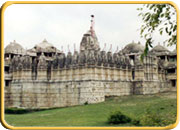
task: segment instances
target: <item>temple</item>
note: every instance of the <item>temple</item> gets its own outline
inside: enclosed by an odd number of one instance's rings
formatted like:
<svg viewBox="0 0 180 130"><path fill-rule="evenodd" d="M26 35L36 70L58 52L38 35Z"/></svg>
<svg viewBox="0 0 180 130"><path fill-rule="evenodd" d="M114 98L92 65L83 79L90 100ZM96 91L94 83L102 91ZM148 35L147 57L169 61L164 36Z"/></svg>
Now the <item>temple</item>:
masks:
<svg viewBox="0 0 180 130"><path fill-rule="evenodd" d="M101 49L94 28L94 16L92 16L90 29L84 34L80 43L80 48L78 52L75 48L74 52L68 51L67 55L61 50L59 50L45 39L40 43L36 44L32 49L25 50L20 44L14 41L5 47L4 62L5 64L4 68L5 80L4 84L5 92L5 107L30 108L45 108L62 107L95 103L103 102L108 96L120 96L138 94L152 94L162 92L169 91L173 88L176 88L177 74L177 54L176 50L172 51L172 52L163 46L159 44L149 51L148 55L142 60L140 58L144 51L144 46L139 42L137 43L133 42L126 45L123 49L112 52L112 45L107 53L105 49Z"/></svg>

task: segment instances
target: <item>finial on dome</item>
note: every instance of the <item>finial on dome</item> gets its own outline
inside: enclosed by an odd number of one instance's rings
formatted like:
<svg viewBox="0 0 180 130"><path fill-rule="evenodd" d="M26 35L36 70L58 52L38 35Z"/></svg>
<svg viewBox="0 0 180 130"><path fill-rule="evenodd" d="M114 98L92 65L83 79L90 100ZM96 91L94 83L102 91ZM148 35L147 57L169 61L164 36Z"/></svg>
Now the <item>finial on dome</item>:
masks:
<svg viewBox="0 0 180 130"><path fill-rule="evenodd" d="M16 43L16 40L15 40L12 42Z"/></svg>
<svg viewBox="0 0 180 130"><path fill-rule="evenodd" d="M46 37L43 41L43 42L47 42Z"/></svg>

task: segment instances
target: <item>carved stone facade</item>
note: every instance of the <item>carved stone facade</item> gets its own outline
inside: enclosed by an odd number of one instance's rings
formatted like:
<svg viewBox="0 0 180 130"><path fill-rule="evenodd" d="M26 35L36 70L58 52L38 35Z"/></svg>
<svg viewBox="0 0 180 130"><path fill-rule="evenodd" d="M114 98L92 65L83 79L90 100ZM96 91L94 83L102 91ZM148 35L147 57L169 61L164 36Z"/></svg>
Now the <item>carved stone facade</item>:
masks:
<svg viewBox="0 0 180 130"><path fill-rule="evenodd" d="M144 47L139 43L130 43L125 48L114 53L108 51L100 50L99 44L96 36L94 30L89 30L83 37L80 46L80 51L69 52L66 54L60 51L50 44L45 40L31 49L21 53L13 53L15 52L9 44L6 48L5 57L5 107L12 107L35 108L43 108L62 107L78 105L86 103L94 103L103 102L107 96L119 96L135 94L150 94L167 91L173 86L176 86L176 53L167 52L163 54L161 47L157 47L154 51L153 49L141 62L140 57L143 52ZM18 49L22 47L18 45ZM10 46L11 50L7 50ZM17 43L13 43L15 46Z"/></svg>

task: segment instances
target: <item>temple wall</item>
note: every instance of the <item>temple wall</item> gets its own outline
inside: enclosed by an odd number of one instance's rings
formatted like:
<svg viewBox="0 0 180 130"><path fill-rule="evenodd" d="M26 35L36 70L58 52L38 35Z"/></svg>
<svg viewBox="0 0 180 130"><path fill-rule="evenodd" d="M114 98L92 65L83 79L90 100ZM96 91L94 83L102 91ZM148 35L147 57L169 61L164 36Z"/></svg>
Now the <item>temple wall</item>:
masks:
<svg viewBox="0 0 180 130"><path fill-rule="evenodd" d="M42 82L34 81L35 82L32 81L28 82L22 82L24 83L16 82L12 83L10 87L6 89L5 94L6 103L5 103L7 107L13 107L34 108L43 108L60 107L64 107L77 105L81 105L87 102L88 103L94 103L103 102L104 100L104 86L99 82L90 81L82 82L78 81L72 82L45 82L47 81Z"/></svg>
<svg viewBox="0 0 180 130"><path fill-rule="evenodd" d="M84 67L76 67L67 69L53 69L49 72L48 73L47 69L38 69L36 74L29 69L30 70L25 69L25 70L14 71L12 75L13 75L13 79L11 80L20 80L22 81L31 80L46 81L44 80L53 81L68 81L87 80L94 80L117 81L119 80L124 81L131 81L132 79L132 74L131 69L123 68L125 69L120 68L102 67L98 67L90 66L86 67L82 66ZM135 70L137 71L135 74L136 80L143 80L144 74L142 69L139 70Z"/></svg>
<svg viewBox="0 0 180 130"><path fill-rule="evenodd" d="M36 73L29 69L21 70L17 71L13 71L12 81L9 87L5 87L5 106L8 107L36 108L41 108L64 107L78 105L82 105L85 103L96 103L103 102L106 96L119 96L135 94L151 94L166 91L168 90L168 82L155 80L149 81L144 81L144 72L143 68L135 69L135 79L132 79L132 69L124 68L102 67L98 67L90 66L86 67L82 66L83 67L75 67L68 69L52 69L50 72L46 69L38 69Z"/></svg>
<svg viewBox="0 0 180 130"><path fill-rule="evenodd" d="M131 95L132 93L131 88L132 90L132 82L124 81L119 81L117 82L105 82L104 85L104 90L105 96L120 96L127 95Z"/></svg>
<svg viewBox="0 0 180 130"><path fill-rule="evenodd" d="M170 87L170 82L166 81L134 81L133 84L133 88L132 93L135 94L153 94L163 92L170 90L171 86Z"/></svg>

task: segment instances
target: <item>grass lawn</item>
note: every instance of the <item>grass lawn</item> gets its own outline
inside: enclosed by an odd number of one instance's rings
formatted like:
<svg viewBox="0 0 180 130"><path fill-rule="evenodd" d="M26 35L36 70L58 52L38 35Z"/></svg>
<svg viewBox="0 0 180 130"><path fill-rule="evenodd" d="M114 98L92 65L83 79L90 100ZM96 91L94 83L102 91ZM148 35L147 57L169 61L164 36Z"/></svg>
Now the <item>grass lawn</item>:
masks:
<svg viewBox="0 0 180 130"><path fill-rule="evenodd" d="M168 120L169 115L174 114L175 116L177 109L177 107L176 92L166 92L168 93L163 93L152 95L137 95L127 96L108 98L105 102L96 104L92 104L65 108L61 108L42 111L35 112L24 114L5 114L5 119L8 124L14 126L69 126L132 126L132 124L127 124L111 125L107 123L108 118L111 113L115 111L120 111L128 116L133 119L140 120L143 115L145 114L147 109L151 110L151 111L163 116ZM174 117L174 124L176 120Z"/></svg>

